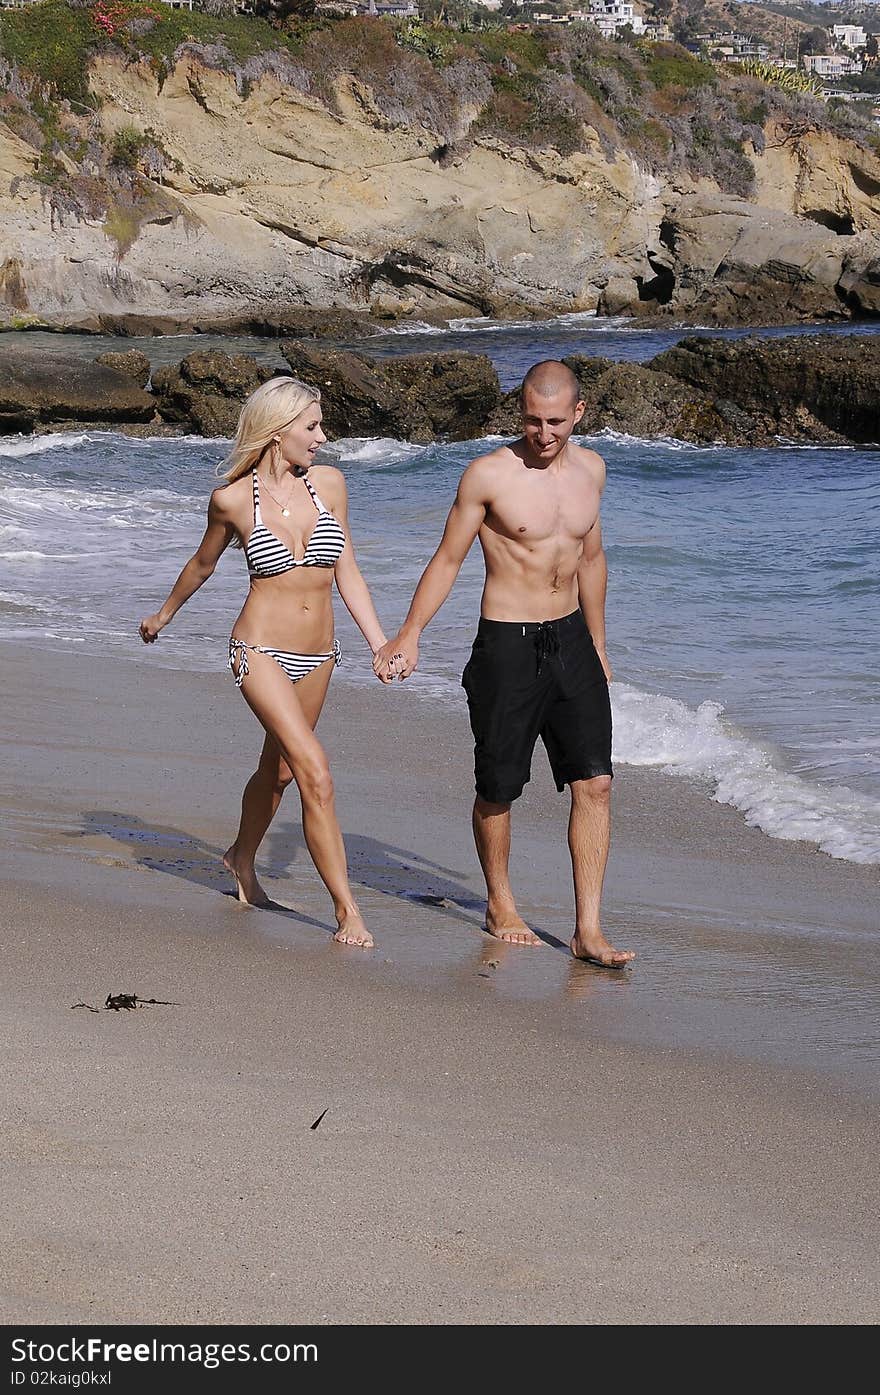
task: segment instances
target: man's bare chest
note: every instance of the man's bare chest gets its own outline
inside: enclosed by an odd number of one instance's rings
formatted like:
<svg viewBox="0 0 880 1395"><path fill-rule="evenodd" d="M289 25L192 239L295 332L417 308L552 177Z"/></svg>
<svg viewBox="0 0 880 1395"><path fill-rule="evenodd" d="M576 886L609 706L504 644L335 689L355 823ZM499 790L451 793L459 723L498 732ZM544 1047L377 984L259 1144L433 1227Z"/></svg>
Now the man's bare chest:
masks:
<svg viewBox="0 0 880 1395"><path fill-rule="evenodd" d="M525 489L510 491L494 500L487 513L486 524L496 534L535 549L548 544L579 544L595 522L599 507L598 491L591 488L569 488Z"/></svg>

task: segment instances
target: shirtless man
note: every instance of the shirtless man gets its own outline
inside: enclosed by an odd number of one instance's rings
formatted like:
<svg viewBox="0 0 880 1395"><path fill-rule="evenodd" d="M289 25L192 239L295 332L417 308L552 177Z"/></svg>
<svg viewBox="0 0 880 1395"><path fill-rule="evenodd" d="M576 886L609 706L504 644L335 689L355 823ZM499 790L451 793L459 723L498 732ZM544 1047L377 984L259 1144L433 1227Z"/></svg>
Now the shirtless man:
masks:
<svg viewBox="0 0 880 1395"><path fill-rule="evenodd" d="M518 914L509 879L510 807L530 778L531 757L539 735L546 746L557 788L571 787L571 808L568 833L576 904L575 931L570 943L572 955L609 968L622 969L635 954L613 948L600 929L600 905L610 834L611 724L604 617L607 570L598 516L606 469L598 454L571 443L571 433L584 412L576 376L561 362L543 361L528 370L521 391L523 437L471 462L463 473L440 545L423 573L401 631L374 655L377 676L407 678L417 666L420 635L447 597L475 537L479 537L486 567L477 635L463 677L475 743L476 794L472 828L487 888L486 931L501 940L527 946L541 943Z"/></svg>

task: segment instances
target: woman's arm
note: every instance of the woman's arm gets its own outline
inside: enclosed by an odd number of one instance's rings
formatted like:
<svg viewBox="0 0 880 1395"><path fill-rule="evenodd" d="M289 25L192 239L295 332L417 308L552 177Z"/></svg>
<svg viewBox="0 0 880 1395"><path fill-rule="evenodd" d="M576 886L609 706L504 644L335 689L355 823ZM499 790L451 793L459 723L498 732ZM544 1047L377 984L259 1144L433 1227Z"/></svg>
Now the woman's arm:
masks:
<svg viewBox="0 0 880 1395"><path fill-rule="evenodd" d="M346 533L346 545L336 564L335 579L338 591L346 607L374 654L386 643L386 637L376 612L370 592L357 563L348 517L347 489L341 472L334 470L334 478L332 482L332 500L333 512Z"/></svg>
<svg viewBox="0 0 880 1395"><path fill-rule="evenodd" d="M181 607L204 583L213 573L221 555L232 540L236 530L229 517L227 501L222 488L214 491L209 501L206 530L196 552L189 560L180 573L167 599L157 612L141 621L138 632L145 643L152 643Z"/></svg>

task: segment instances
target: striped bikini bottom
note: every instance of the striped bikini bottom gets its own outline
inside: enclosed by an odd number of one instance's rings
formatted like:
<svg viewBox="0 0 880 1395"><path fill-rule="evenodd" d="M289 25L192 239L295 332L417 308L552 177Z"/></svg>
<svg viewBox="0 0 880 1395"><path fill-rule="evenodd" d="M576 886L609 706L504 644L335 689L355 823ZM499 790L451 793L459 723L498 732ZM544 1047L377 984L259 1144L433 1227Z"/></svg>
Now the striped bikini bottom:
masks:
<svg viewBox="0 0 880 1395"><path fill-rule="evenodd" d="M240 689L244 678L249 672L247 656L248 651L266 654L275 659L292 683L298 682L327 660L333 657L335 664L341 663L341 647L338 640L334 639L332 650L323 654L305 654L278 650L257 645L249 645L239 639L231 638L229 642L229 652L228 665L235 677L236 685Z"/></svg>

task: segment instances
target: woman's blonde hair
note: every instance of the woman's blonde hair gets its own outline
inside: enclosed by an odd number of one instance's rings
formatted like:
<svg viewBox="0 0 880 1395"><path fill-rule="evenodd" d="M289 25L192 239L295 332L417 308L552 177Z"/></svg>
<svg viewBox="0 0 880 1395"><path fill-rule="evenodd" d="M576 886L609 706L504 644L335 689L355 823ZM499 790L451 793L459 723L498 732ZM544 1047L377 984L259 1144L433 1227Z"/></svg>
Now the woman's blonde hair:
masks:
<svg viewBox="0 0 880 1395"><path fill-rule="evenodd" d="M267 381L250 394L242 406L232 450L216 469L230 484L256 465L271 442L274 435L287 426L311 405L320 401L320 391L290 376L278 376Z"/></svg>

